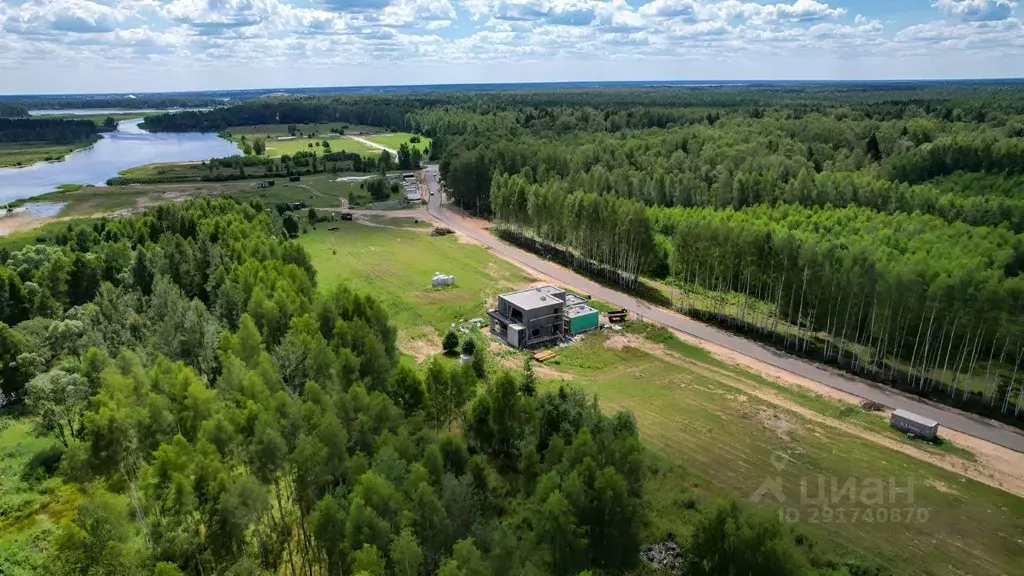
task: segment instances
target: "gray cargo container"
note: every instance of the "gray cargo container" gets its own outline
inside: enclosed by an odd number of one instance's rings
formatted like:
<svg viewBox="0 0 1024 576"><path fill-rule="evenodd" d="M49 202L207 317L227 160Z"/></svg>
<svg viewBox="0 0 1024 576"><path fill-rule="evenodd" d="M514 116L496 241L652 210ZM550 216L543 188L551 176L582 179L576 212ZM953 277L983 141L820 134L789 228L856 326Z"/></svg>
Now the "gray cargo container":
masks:
<svg viewBox="0 0 1024 576"><path fill-rule="evenodd" d="M930 440L934 440L938 435L938 422L901 409L897 409L892 414L890 423L894 427L902 431Z"/></svg>

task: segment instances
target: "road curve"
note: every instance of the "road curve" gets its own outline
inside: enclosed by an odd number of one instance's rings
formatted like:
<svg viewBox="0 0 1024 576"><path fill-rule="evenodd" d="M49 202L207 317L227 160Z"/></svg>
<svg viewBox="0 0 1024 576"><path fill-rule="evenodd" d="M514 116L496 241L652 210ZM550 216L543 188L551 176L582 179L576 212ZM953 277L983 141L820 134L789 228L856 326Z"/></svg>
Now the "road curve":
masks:
<svg viewBox="0 0 1024 576"><path fill-rule="evenodd" d="M816 381L838 390L897 409L903 409L935 420L942 426L1024 453L1024 435L1008 426L940 404L919 400L866 380L816 365L811 362L792 356L655 306L627 294L611 289L504 242L462 221L461 217L446 209L441 201L436 166L427 166L426 179L430 194L428 198L428 212L448 226L473 238L501 255L538 271L565 284L651 320L705 341L727 348L791 373Z"/></svg>

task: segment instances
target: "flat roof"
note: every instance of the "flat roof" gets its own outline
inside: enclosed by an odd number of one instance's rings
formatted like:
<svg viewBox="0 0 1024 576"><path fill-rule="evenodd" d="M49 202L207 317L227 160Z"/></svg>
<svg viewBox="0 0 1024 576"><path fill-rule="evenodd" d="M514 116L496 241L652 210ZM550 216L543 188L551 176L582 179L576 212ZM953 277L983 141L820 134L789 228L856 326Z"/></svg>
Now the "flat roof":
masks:
<svg viewBox="0 0 1024 576"><path fill-rule="evenodd" d="M587 302L587 300L575 294L571 293L567 293L565 299L566 305L571 305L585 303Z"/></svg>
<svg viewBox="0 0 1024 576"><path fill-rule="evenodd" d="M510 293L500 295L500 298L504 299L515 306L524 310L530 310L547 306L563 303L564 293L561 289L548 285L530 288Z"/></svg>
<svg viewBox="0 0 1024 576"><path fill-rule="evenodd" d="M597 310L584 303L580 303L567 306L565 310L565 317L573 318L591 313L598 313Z"/></svg>
<svg viewBox="0 0 1024 576"><path fill-rule="evenodd" d="M894 415L917 423L930 428L938 426L938 422L934 420L900 409L894 410Z"/></svg>

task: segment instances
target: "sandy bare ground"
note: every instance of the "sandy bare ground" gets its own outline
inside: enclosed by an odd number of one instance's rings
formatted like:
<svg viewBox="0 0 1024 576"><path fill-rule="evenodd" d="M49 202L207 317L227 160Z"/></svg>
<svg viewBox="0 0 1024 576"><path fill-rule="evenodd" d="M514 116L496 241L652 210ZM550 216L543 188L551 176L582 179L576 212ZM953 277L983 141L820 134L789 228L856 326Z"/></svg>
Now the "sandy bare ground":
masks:
<svg viewBox="0 0 1024 576"><path fill-rule="evenodd" d="M48 223L60 220L60 218L39 218L31 216L28 212L17 212L0 218L0 236L5 236L14 233L34 229L42 226Z"/></svg>
<svg viewBox="0 0 1024 576"><path fill-rule="evenodd" d="M441 338L434 329L428 328L427 334L421 334L416 337L412 337L407 331L400 330L397 337L397 342L399 349L415 358L417 362L423 362L432 355L437 354L442 348Z"/></svg>
<svg viewBox="0 0 1024 576"><path fill-rule="evenodd" d="M608 339L606 346L620 349L625 346L636 348L715 380L738 388L746 395L757 398L802 416L811 421L826 425L980 482L1024 498L1024 455L991 443L947 429L943 429L943 437L970 450L978 461L969 461L953 455L931 453L866 429L853 423L826 416L802 406L754 381L713 367L707 366L681 356L660 345L635 336L618 334ZM859 405L860 398L840 392L823 385L757 362L747 357L719 347L695 340L680 334L680 338L708 350L717 359L739 366L788 386L806 388L829 397ZM776 415L770 418L777 433L782 419Z"/></svg>

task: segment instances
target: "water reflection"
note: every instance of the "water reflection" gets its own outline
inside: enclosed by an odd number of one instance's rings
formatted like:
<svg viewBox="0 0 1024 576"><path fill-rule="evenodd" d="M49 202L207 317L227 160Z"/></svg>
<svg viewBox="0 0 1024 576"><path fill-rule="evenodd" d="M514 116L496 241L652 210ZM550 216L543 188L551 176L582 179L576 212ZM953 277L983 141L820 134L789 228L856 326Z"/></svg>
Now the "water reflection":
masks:
<svg viewBox="0 0 1024 576"><path fill-rule="evenodd" d="M105 181L125 169L152 163L199 161L215 157L223 157L241 153L236 145L211 133L149 133L138 127L142 119L119 121L117 131L103 135L102 139L89 148L70 154L61 162L45 162L22 168L0 169L0 204L52 191L60 184L82 184L103 185Z"/></svg>

